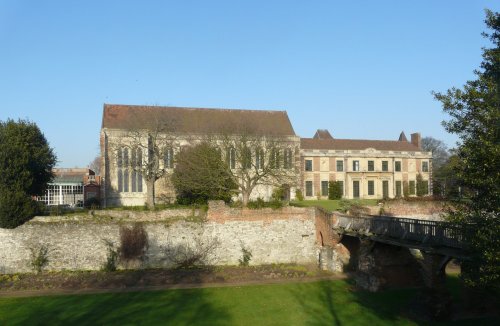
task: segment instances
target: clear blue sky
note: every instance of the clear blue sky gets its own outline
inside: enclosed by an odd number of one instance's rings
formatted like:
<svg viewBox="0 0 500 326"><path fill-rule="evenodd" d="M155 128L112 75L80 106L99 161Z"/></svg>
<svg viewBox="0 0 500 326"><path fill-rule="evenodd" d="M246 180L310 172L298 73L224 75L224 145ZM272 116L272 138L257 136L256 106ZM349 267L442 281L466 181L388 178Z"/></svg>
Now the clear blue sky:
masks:
<svg viewBox="0 0 500 326"><path fill-rule="evenodd" d="M38 124L55 150L61 167L86 166L98 152L103 103L287 110L297 135L310 138L317 128L328 128L335 138L396 139L403 129L408 135L414 131L443 140L452 148L457 138L446 133L440 123L446 117L430 93L462 85L473 76L481 61L481 47L489 44L480 34L484 29L484 8L500 11L500 1L269 1L44 1L0 0L0 120L27 118Z"/></svg>

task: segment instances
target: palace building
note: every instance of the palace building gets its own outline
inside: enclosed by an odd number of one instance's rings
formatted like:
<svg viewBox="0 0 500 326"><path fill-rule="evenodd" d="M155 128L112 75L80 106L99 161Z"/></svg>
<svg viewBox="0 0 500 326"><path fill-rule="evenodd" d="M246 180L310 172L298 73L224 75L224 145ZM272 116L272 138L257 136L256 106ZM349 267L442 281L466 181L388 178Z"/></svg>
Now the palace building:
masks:
<svg viewBox="0 0 500 326"><path fill-rule="evenodd" d="M248 167L255 168L254 174L267 167L265 163L272 163L273 168L290 171L291 179L281 186L286 188L285 198L295 199L296 190L300 190L306 199L328 198L328 185L330 181L340 182L344 198L360 198L367 199L392 198L405 195L414 196L418 179L423 184L427 194L432 194L431 174L432 170L432 154L422 150L420 133L413 133L409 142L403 132L397 141L342 139L334 138L328 130L318 130L313 138L300 138L295 133L286 111L272 111L216 109L104 104L103 116L100 140L101 146L101 197L103 206L142 205L146 202L149 185L141 170L146 164L157 164L157 170L162 172L154 187L154 196L159 202L175 200L175 192L169 181L169 176L175 166L175 155L183 148L209 138L229 139L234 146L219 141L222 156L232 170L243 169L234 158L238 156L238 141L253 139L253 148L248 148ZM270 199L276 184L268 182L253 189L250 199ZM160 159L157 163L149 160L153 149L157 150ZM271 142L280 145L266 152L266 146Z"/></svg>

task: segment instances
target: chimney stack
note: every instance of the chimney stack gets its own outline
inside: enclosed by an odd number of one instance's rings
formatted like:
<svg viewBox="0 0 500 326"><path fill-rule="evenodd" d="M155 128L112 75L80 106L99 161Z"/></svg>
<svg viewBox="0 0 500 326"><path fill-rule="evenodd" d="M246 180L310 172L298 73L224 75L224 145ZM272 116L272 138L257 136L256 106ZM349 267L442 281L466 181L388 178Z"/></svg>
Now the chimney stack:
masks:
<svg viewBox="0 0 500 326"><path fill-rule="evenodd" d="M421 149L422 148L421 145L422 145L421 141L421 137L420 133L415 133L411 134L411 143Z"/></svg>

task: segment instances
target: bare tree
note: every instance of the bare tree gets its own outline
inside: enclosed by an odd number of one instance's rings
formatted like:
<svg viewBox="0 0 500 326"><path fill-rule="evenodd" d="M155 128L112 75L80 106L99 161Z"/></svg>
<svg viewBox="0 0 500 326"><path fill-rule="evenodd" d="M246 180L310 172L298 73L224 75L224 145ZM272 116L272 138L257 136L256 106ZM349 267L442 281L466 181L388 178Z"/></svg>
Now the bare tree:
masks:
<svg viewBox="0 0 500 326"><path fill-rule="evenodd" d="M433 164L435 168L439 168L447 162L450 155L448 149L446 145L443 141L436 139L432 137L424 137L422 140L422 148L426 151L432 152L433 160Z"/></svg>
<svg viewBox="0 0 500 326"><path fill-rule="evenodd" d="M116 155L117 169L121 168L128 169L140 177L136 187L142 187L142 179L145 180L147 197L146 204L152 209L155 205L155 187L156 181L165 176L172 171L174 159L174 148L178 147L178 136L174 131L175 122L173 120L167 121L153 111L148 115L148 120L139 124L142 128L137 128L133 126L122 132L112 146Z"/></svg>
<svg viewBox="0 0 500 326"><path fill-rule="evenodd" d="M285 185L290 187L296 185L298 172L296 165L295 155L298 150L290 140L289 138L276 135L259 135L239 132L240 134L216 136L211 137L211 141L220 147L223 151L223 156L226 161L234 180L237 184L242 195L242 204L246 207L253 192L257 186L281 187Z"/></svg>
<svg viewBox="0 0 500 326"><path fill-rule="evenodd" d="M102 156L98 155L89 163L89 169L90 169L95 172L96 175L100 175L101 157Z"/></svg>

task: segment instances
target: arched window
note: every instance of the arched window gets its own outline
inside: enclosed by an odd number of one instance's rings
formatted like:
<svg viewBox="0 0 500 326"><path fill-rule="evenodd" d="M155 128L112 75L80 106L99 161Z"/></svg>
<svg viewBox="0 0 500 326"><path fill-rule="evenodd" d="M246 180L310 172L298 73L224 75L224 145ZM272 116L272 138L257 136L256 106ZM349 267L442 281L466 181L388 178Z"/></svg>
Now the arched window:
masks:
<svg viewBox="0 0 500 326"><path fill-rule="evenodd" d="M250 148L246 147L243 150L242 163L242 167L245 169L250 169L252 165L252 154Z"/></svg>
<svg viewBox="0 0 500 326"><path fill-rule="evenodd" d="M123 181L122 176L123 178L122 171L122 149L120 148L118 148L117 153L117 161L116 166L117 164L117 175L118 191L121 192L123 191Z"/></svg>
<svg viewBox="0 0 500 326"><path fill-rule="evenodd" d="M124 148L123 151L123 192L128 192L129 190L129 169L128 171L129 165L129 157L128 148Z"/></svg>
<svg viewBox="0 0 500 326"><path fill-rule="evenodd" d="M279 169L280 167L280 153L279 149L272 149L270 155L270 163L269 161L270 168L275 169Z"/></svg>
<svg viewBox="0 0 500 326"><path fill-rule="evenodd" d="M232 147L231 147L227 149L227 156L226 154L227 163L230 169L235 169L236 167L236 150Z"/></svg>
<svg viewBox="0 0 500 326"><path fill-rule="evenodd" d="M164 154L164 165L165 169L172 169L174 166L174 155L173 148L166 148Z"/></svg>
<svg viewBox="0 0 500 326"><path fill-rule="evenodd" d="M259 170L264 168L264 153L263 149L259 148L256 148L255 153L255 163L256 169L260 169Z"/></svg>
<svg viewBox="0 0 500 326"><path fill-rule="evenodd" d="M291 169L293 164L293 156L292 149L288 148L284 150L284 168L287 169Z"/></svg>

